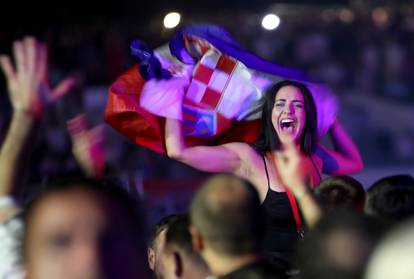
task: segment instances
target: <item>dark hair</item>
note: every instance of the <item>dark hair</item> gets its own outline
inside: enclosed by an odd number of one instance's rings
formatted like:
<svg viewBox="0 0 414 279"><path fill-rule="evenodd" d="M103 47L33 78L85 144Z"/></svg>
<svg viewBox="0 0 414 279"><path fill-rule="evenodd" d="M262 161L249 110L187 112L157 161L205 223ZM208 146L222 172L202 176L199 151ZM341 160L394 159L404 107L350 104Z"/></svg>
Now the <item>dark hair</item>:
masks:
<svg viewBox="0 0 414 279"><path fill-rule="evenodd" d="M259 136L254 146L260 152L265 152L280 149L281 144L280 140L272 124L272 111L274 107L275 97L281 88L287 86L292 86L299 89L304 99L304 106L306 117L305 124L302 133L300 146L304 153L309 155L313 153L317 145L318 140L317 129L317 113L316 106L310 91L305 85L299 82L286 80L274 84L267 88L265 93L264 102L262 113L262 124Z"/></svg>
<svg viewBox="0 0 414 279"><path fill-rule="evenodd" d="M363 211L365 199L365 191L361 183L355 179L349 176L342 175L340 176L334 176L327 178L323 180L315 187L314 192L316 198L321 205L326 211L330 211L334 210L338 208L343 208L352 209L362 213Z"/></svg>
<svg viewBox="0 0 414 279"><path fill-rule="evenodd" d="M22 216L25 225L20 247L22 260L25 260L25 254L27 250L27 233L30 227L30 221L35 210L43 200L53 194L62 193L75 189L83 189L89 191L97 196L109 201L118 207L126 217L132 232L136 237L136 247L144 251L145 247L146 225L141 202L137 197L133 197L126 192L119 186L107 181L104 182L83 177L68 177L64 176L56 179L50 182L41 193L31 200L24 206Z"/></svg>
<svg viewBox="0 0 414 279"><path fill-rule="evenodd" d="M264 219L259 197L257 192L253 186L248 182L232 175L226 175L222 174L213 176L207 180L197 193L191 205L191 221L214 250L220 253L230 255L236 255L246 253L256 252L260 249L264 233Z"/></svg>
<svg viewBox="0 0 414 279"><path fill-rule="evenodd" d="M192 241L192 237L190 231L190 219L188 214L180 214L171 222L168 228L166 235L166 247L176 247L183 251L188 255L190 255L192 259L202 261L199 255L193 250Z"/></svg>
<svg viewBox="0 0 414 279"><path fill-rule="evenodd" d="M180 254L181 260L186 259L191 261L186 265L196 265L196 268L202 268L206 269L208 268L205 262L202 258L200 254L193 249L191 232L190 231L190 219L189 214L185 213L176 216L171 222L168 227L165 239L165 245L166 251L172 252Z"/></svg>
<svg viewBox="0 0 414 279"><path fill-rule="evenodd" d="M365 210L367 214L373 215L388 221L400 221L414 214L414 178L409 175L396 175L383 178L373 184L367 191L367 195L365 207Z"/></svg>
<svg viewBox="0 0 414 279"><path fill-rule="evenodd" d="M170 224L166 236L166 245L176 245L181 248L187 252L191 253L193 251L192 246L192 241L190 232L189 228L190 222L188 214L177 215L177 217Z"/></svg>
<svg viewBox="0 0 414 279"><path fill-rule="evenodd" d="M175 220L180 216L176 214L172 214L162 218L155 224L153 226L150 233L149 240L149 246L153 248L154 248L155 244L155 241L160 233L165 229L168 229L171 223L175 221Z"/></svg>

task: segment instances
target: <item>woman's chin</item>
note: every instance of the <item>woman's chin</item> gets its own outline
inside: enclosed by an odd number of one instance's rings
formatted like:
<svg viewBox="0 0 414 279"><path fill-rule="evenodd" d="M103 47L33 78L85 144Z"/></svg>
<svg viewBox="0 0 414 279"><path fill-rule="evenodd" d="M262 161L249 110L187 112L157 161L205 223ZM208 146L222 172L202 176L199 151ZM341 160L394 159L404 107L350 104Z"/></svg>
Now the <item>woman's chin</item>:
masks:
<svg viewBox="0 0 414 279"><path fill-rule="evenodd" d="M288 144L292 142L292 141L297 143L299 141L298 138L299 138L297 134L283 133L279 135L280 142L283 144Z"/></svg>

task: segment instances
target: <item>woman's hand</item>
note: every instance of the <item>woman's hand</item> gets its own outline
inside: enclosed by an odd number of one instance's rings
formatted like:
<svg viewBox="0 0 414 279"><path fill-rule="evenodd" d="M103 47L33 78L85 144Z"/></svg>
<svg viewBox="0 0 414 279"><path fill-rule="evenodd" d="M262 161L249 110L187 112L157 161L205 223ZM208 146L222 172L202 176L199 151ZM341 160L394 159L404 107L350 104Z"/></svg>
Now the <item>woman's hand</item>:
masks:
<svg viewBox="0 0 414 279"><path fill-rule="evenodd" d="M13 42L13 54L15 62L15 68L13 65L10 57L4 55L0 56L0 65L6 77L9 96L13 109L14 113L23 113L28 115L37 119L43 115L44 110L47 105L58 100L67 93L74 83L74 78L68 78L62 81L52 90L48 84L47 77L48 68L47 61L47 49L45 45L36 41L34 37L26 37L22 40Z"/></svg>
<svg viewBox="0 0 414 279"><path fill-rule="evenodd" d="M289 188L293 192L295 196L299 195L307 190L306 182L310 179L311 175L311 167L308 160L306 158L300 151L299 147L296 146L293 141L292 141L282 146L284 147L282 151L278 151L273 153L275 160L274 160L276 167L277 173L283 182L284 186Z"/></svg>
<svg viewBox="0 0 414 279"><path fill-rule="evenodd" d="M35 38L26 36L23 40L14 42L13 49L14 65L11 57L4 55L0 56L0 66L5 75L10 100L13 110L13 116L8 131L0 149L0 196L13 196L17 197L20 192L20 188L23 184L25 165L29 158L30 150L33 145L33 138L38 129L36 129L36 121L42 117L45 108L47 104L55 102L65 95L73 84L74 80L70 78L64 80L53 90L48 86L47 79L48 66L47 63L47 49L45 45L37 42Z"/></svg>
<svg viewBox="0 0 414 279"><path fill-rule="evenodd" d="M283 151L275 152L275 162L278 174L285 186L292 191L295 197L298 202L305 220L309 227L313 227L322 216L322 211L307 186L307 182L311 175L311 165L304 155L302 155L299 148L293 142L283 145Z"/></svg>

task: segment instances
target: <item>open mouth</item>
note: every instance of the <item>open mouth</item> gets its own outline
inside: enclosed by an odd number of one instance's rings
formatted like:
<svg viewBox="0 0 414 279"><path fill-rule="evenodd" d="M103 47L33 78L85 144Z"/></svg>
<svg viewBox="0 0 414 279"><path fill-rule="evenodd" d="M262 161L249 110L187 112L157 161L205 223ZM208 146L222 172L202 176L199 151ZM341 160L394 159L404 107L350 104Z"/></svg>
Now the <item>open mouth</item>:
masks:
<svg viewBox="0 0 414 279"><path fill-rule="evenodd" d="M296 121L294 119L286 118L287 119L282 119L280 122L280 127L282 131L291 132L289 133L293 132L296 127Z"/></svg>

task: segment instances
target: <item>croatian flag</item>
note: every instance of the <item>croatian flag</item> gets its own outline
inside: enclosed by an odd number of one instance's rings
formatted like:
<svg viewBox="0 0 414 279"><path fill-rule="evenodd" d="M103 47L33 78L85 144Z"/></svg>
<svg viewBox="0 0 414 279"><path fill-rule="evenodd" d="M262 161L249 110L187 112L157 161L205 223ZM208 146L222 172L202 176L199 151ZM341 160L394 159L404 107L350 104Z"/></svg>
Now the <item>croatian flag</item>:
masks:
<svg viewBox="0 0 414 279"><path fill-rule="evenodd" d="M141 58L141 64L131 68L123 74L111 85L104 119L119 132L141 145L160 153L165 153L164 136L165 117L182 120L185 139L187 146L202 145L214 145L237 141L252 143L256 140L259 133L263 98L266 87L275 82L286 79L299 81L306 84L311 91L317 107L318 129L320 138L325 134L336 117L337 107L336 99L325 86L309 82L301 71L279 66L256 56L242 49L224 29L213 25L194 25L183 28L172 38L168 46L163 46L155 50L152 59L149 52L142 52L142 45L136 42L131 45L132 52Z"/></svg>

